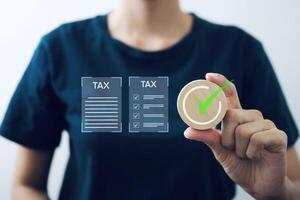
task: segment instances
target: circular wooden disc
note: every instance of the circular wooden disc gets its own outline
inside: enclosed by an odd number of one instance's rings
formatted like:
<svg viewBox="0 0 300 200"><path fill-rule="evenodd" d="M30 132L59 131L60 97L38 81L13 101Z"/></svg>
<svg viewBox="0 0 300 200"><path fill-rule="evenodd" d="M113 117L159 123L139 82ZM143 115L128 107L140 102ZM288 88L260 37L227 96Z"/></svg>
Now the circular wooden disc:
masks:
<svg viewBox="0 0 300 200"><path fill-rule="evenodd" d="M185 86L183 88L179 94L177 101L177 108L180 116L185 123L191 127L197 129L202 130L206 130L214 127L220 122L221 122L224 117L227 110L227 102L226 97L223 91L220 91L217 95L207 107L205 111L200 112L199 105L204 106L205 108L205 103L209 97L213 93L221 87L209 81L205 80L196 80L189 83Z"/></svg>

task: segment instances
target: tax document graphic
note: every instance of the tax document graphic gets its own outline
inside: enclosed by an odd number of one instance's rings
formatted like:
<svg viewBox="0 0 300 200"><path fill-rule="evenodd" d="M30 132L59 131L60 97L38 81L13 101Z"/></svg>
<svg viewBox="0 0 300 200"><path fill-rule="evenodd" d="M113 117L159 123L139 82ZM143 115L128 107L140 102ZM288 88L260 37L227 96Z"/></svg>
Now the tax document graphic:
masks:
<svg viewBox="0 0 300 200"><path fill-rule="evenodd" d="M169 128L168 117L168 87L169 89L168 77L129 77L129 132L168 132Z"/></svg>
<svg viewBox="0 0 300 200"><path fill-rule="evenodd" d="M122 101L121 97L122 91L122 81L121 77L82 77L81 83L82 89L82 98L81 102L82 108L82 132L122 132L122 118L121 120Z"/></svg>

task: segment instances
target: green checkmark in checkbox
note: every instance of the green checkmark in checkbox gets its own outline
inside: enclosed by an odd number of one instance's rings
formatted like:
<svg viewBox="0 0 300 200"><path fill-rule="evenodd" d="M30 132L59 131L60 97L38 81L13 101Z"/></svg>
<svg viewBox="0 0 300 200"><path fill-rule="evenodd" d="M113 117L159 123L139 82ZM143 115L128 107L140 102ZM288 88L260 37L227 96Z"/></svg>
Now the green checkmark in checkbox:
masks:
<svg viewBox="0 0 300 200"><path fill-rule="evenodd" d="M233 81L228 81L225 83L211 94L204 102L201 102L201 101L198 97L194 96L196 102L198 106L198 110L200 115L204 115L206 112L208 108L220 93L221 92L230 85Z"/></svg>

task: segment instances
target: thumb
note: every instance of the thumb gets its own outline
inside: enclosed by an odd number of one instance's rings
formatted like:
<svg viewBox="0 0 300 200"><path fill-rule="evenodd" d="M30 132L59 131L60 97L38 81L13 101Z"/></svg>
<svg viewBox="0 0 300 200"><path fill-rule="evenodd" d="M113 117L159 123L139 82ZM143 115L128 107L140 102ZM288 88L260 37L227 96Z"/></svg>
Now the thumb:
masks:
<svg viewBox="0 0 300 200"><path fill-rule="evenodd" d="M190 127L185 130L184 135L187 139L198 141L202 142L208 145L211 150L213 151L214 155L218 161L222 164L228 157L229 152L228 151L228 150L224 148L221 144L220 139L220 134L216 129L202 130L197 130Z"/></svg>

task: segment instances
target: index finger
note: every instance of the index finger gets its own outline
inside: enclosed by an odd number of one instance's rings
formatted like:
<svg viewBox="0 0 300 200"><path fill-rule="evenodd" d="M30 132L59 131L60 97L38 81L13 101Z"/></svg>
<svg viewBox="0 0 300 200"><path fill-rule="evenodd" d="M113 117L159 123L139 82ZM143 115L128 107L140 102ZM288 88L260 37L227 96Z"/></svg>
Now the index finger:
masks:
<svg viewBox="0 0 300 200"><path fill-rule="evenodd" d="M240 109L241 107L241 106L238 95L235 85L224 76L220 74L216 73L207 73L206 75L206 79L216 84L221 87L226 83L229 82L229 86L225 88L223 90L228 100L228 107L231 108Z"/></svg>

